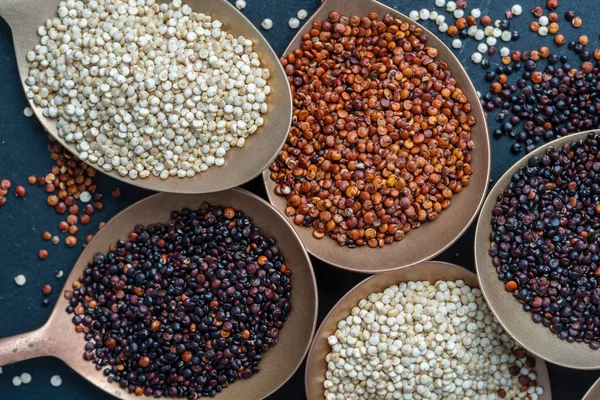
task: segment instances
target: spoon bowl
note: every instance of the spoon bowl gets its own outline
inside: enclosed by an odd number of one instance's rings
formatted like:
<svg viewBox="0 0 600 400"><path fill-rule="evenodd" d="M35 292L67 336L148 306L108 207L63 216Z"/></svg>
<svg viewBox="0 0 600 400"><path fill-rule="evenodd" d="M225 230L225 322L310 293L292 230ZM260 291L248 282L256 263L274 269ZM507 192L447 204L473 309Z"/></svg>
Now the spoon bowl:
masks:
<svg viewBox="0 0 600 400"><path fill-rule="evenodd" d="M158 194L142 200L123 211L106 224L86 247L70 273L63 290L70 290L94 255L99 252L106 253L109 246L119 239L126 240L136 224L145 225L167 221L171 211L185 208L196 209L204 202L224 206L230 206L246 213L263 233L275 239L292 273L292 309L288 320L282 328L278 343L263 354L263 359L259 365L261 371L249 379L236 381L217 395L217 399L263 398L276 391L295 373L306 355L316 326L317 308L317 286L310 260L299 238L291 228L285 218L259 197L238 188L214 194L198 195L186 195ZM96 370L95 363L83 359L85 341L83 333L77 333L71 320L73 315L66 312L69 301L61 295L47 323L37 330L8 338L0 339L0 366L36 357L52 356L60 359L93 384L117 398L131 400L141 398L119 387L117 383L109 383L101 371Z"/></svg>
<svg viewBox="0 0 600 400"><path fill-rule="evenodd" d="M350 290L331 310L321 324L315 336L309 352L306 365L305 382L306 395L308 400L322 400L324 396L324 384L327 368L326 356L331 350L327 338L335 333L339 321L345 319L360 300L366 298L372 293L382 292L388 287L402 282L415 281L427 281L433 283L439 280L453 281L462 280L469 286L473 288L480 287L475 274L457 265L441 262L426 261L422 263L367 278ZM539 357L536 364L537 380L538 384L544 388L544 392L538 400L552 400L551 390L548 372L545 364Z"/></svg>
<svg viewBox="0 0 600 400"><path fill-rule="evenodd" d="M276 54L266 40L246 17L225 0L183 0L196 12L202 12L222 21L224 28L237 36L241 35L252 40L256 52L260 55L262 65L270 70L271 76L267 81L273 90L267 98L268 112L263 116L264 124L253 135L249 136L243 148L232 149L225 155L225 164L221 167L214 166L190 178L169 177L165 181L151 174L145 179L138 178L134 180L123 176L114 170L107 172L94 163L85 161L92 167L116 179L138 187L159 192L180 193L204 193L225 190L245 183L257 176L270 165L281 149L286 139L291 119L291 94L284 71ZM28 52L34 49L35 45L39 44L38 27L44 24L47 19L56 17L58 6L61 0L0 0L0 16L8 22L12 30L17 63L21 81L26 92L29 88L25 81L29 73L29 63L26 58ZM58 135L57 120L44 117L41 108L28 99L30 106L46 130L63 146L75 155L79 154L74 143L68 143ZM159 0L159 3L167 3L169 0Z"/></svg>
<svg viewBox="0 0 600 400"><path fill-rule="evenodd" d="M374 0L325 0L321 6L299 31L285 51L285 55L300 47L303 35L308 32L315 20L327 20L329 13L335 11L348 16L354 14L362 17L376 11L380 17L389 14L395 18L421 27L428 38L428 45L436 48L439 52L437 59L448 63L450 71L457 80L457 86L463 90L472 105L472 113L477 121L472 131L472 137L475 144L471 164L473 171L469 185L452 198L452 204L448 209L440 213L437 219L409 232L403 240L375 249L364 246L351 249L339 246L337 242L328 237L316 240L312 235L312 229L307 227L292 225L302 239L309 253L326 262L339 268L353 271L373 274L396 269L431 259L449 247L464 233L474 220L483 202L488 185L490 170L490 147L485 116L474 87L462 65L449 48L431 32L401 13ZM276 195L274 191L276 184L270 177L268 169L263 172L263 179L270 202L284 214L288 203L285 197Z"/></svg>
<svg viewBox="0 0 600 400"><path fill-rule="evenodd" d="M499 280L497 271L492 262L492 258L488 253L490 246L490 235L492 231L492 210L495 206L497 199L504 191L519 168L526 165L529 159L533 156L542 157L550 147L559 148L567 144L586 138L591 131L587 131L566 136L553 141L542 146L525 156L511 167L497 182L489 194L482 209L477 225L475 241L475 259L477 274L482 291L490 308L508 333L529 352L552 363L569 368L590 370L595 369L600 369L600 353L583 343L569 343L565 340L561 340L544 325L533 322L530 313L522 310L522 305L509 293L505 289L503 281Z"/></svg>
<svg viewBox="0 0 600 400"><path fill-rule="evenodd" d="M600 399L600 380L599 378L592 386L582 399L583 400L595 400Z"/></svg>

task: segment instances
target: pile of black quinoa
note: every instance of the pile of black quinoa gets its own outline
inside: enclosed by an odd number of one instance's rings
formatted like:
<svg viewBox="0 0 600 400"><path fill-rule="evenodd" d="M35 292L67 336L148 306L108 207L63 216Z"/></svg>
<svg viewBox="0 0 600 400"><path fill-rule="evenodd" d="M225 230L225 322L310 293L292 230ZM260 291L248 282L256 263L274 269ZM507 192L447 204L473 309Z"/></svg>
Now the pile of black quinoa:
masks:
<svg viewBox="0 0 600 400"><path fill-rule="evenodd" d="M497 68L496 73L490 71L485 77L489 81L499 80L492 84L491 90L480 99L485 110L490 112L494 111L496 120L502 125L493 132L493 137L498 138L506 135L515 140L511 149L513 153L518 153L523 149L530 153L541 140L548 141L573 133L593 129L600 127L600 62L586 62L578 69L569 64L567 57L551 54L546 60L546 65L530 60L526 51L522 58L523 62ZM507 76L522 69L521 77L514 83L509 83Z"/></svg>
<svg viewBox="0 0 600 400"><path fill-rule="evenodd" d="M74 290L65 294L71 299L67 312L74 313L73 321L77 331L85 334L86 343L84 358L95 363L98 370L103 370L109 381L118 383L122 388L139 395L196 398L202 396L213 396L235 380L249 378L259 371L258 366L264 352L277 343L280 331L290 312L290 273L274 240L263 235L244 214L231 208L216 207L205 203L196 211L184 210L172 213L168 222L145 227L137 226L127 242L118 241L106 255L97 254L74 285Z"/></svg>
<svg viewBox="0 0 600 400"><path fill-rule="evenodd" d="M546 326L562 340L587 343L593 349L600 349L600 267L600 143L598 134L591 134L584 140L576 141L561 148L550 148L543 157L532 156L527 165L519 169L502 195L498 196L497 203L493 211L490 255L497 270L499 279L505 282L505 289L513 294L522 304L525 311L530 312L533 320Z"/></svg>

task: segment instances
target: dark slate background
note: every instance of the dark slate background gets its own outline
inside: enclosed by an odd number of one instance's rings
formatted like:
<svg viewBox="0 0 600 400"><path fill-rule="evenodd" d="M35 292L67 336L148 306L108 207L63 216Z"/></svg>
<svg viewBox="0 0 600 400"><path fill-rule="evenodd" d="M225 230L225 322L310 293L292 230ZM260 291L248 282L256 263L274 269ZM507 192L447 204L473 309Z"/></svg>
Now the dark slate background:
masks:
<svg viewBox="0 0 600 400"><path fill-rule="evenodd" d="M52 246L40 238L44 230L56 231L61 218L46 206L44 190L26 184L27 176L47 173L53 164L46 149L48 140L36 121L23 116L23 109L28 106L18 77L10 29L0 17L0 179L8 178L15 184L24 184L28 189L27 199L15 199L11 192L8 204L0 210L0 338L35 329L42 325L49 315L52 307L44 308L40 305L42 298L40 290L43 284L50 283L56 288L51 298L53 305L64 282L54 277L54 270L62 269L67 276L82 247L70 249L63 244ZM108 395L95 388L57 359L45 358L5 367L0 379L0 400L108 399ZM264 33L278 54L282 53L295 33L286 23L301 7L312 13L320 4L320 0L247 0L248 6L243 12L257 25L266 17L273 19L273 29ZM561 0L559 11L561 15L561 31L570 41L585 33L590 36L590 46L599 46L598 31L594 26L600 15L600 1ZM333 268L313 258L313 262L320 290L320 304L319 315L321 319L344 293L365 277ZM79 236L81 243L86 234L93 232L100 221L105 221L131 203L150 194L103 176L97 179L100 191L106 194L105 209L93 217L93 224L83 228ZM549 365L554 400L579 400L600 374L593 371L579 371ZM533 18L529 12L535 5L543 5L543 0L523 0L524 13L513 20L512 28L521 31L521 40L508 46L515 50L530 50L546 44L559 53L569 54L574 66L579 64L565 45L559 49L554 46L552 36L542 38L530 31L528 27ZM474 269L473 250L474 228L471 228L453 247L438 258ZM520 157L510 153L511 140L504 138L499 140L492 139L492 178L496 179ZM470 40L457 54L466 67L479 90L484 94L488 86L483 79L485 71L469 59L477 44ZM304 367L271 399L304 399ZM494 18L501 18L514 2L502 0L470 0L469 8L477 7ZM386 0L385 3L407 14L415 7L434 8L434 0ZM578 31L562 20L562 14L571 8L584 18L584 25ZM12 377L28 371L33 377L32 383L17 388L11 385ZM244 186L265 198L264 187L258 178ZM53 374L60 374L64 382L60 388L54 388L48 383ZM49 259L43 262L37 259L38 248L49 247L50 253ZM27 284L22 287L16 286L13 279L19 273L27 276ZM117 186L122 187L123 195L119 200L110 197L110 191ZM491 132L497 124L492 116L489 120ZM425 25L435 30L435 24L429 21ZM493 60L496 65L500 57L496 55ZM450 45L449 37L443 39Z"/></svg>

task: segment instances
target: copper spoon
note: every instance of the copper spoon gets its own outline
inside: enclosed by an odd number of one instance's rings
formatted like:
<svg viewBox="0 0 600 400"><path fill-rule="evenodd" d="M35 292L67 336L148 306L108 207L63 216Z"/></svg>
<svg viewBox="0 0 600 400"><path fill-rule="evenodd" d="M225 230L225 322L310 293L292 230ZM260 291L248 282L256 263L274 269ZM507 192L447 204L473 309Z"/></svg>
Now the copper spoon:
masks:
<svg viewBox="0 0 600 400"><path fill-rule="evenodd" d="M446 45L431 32L422 27L428 38L428 44L440 51L437 60L447 61L450 70L457 81L457 86L463 90L472 105L472 113L476 118L477 122L471 134L476 148L471 152L473 173L469 185L452 198L452 205L440 214L439 218L409 232L401 242L389 244L382 248L372 249L366 246L351 249L340 247L336 241L326 237L319 240L313 237L311 228L292 225L302 239L309 253L322 260L339 268L364 273L378 273L416 264L425 260L431 259L451 246L468 228L474 220L485 198L489 180L490 168L490 146L485 115L477 95L476 90L460 62ZM321 6L299 31L285 51L285 56L300 47L302 42L302 35L309 31L314 20L326 21L331 10L347 16L354 14L361 17L373 12L378 12L380 19L388 13L397 19L421 26L397 11L374 0L325 0ZM285 213L287 202L285 198L274 193L275 183L270 177L268 169L263 172L263 178L269 200L280 212Z"/></svg>
<svg viewBox="0 0 600 400"><path fill-rule="evenodd" d="M498 279L498 274L488 253L490 246L490 235L492 231L492 210L495 206L498 196L502 194L519 168L526 165L532 156L542 157L549 148L559 148L569 143L584 139L594 130L569 135L555 140L542 146L525 156L511 167L498 181L490 192L481 212L477 225L475 240L475 259L477 274L482 291L490 308L494 313L506 331L528 351L554 364L569 368L587 370L600 369L600 355L599 350L592 350L586 343L570 343L565 340L561 340L544 325L532 322L531 312L524 312L521 305L510 293L505 290L504 283Z"/></svg>
<svg viewBox="0 0 600 400"><path fill-rule="evenodd" d="M351 309L357 305L361 299L367 298L370 293L381 292L390 286L398 283L412 281L428 281L433 283L439 280L447 280L451 281L462 280L472 288L477 288L479 285L475 274L459 266L442 262L427 261L413 266L404 268L367 278L350 290L331 310L320 325L310 349L307 360L305 379L305 387L308 400L320 400L324 398L324 389L323 384L327 367L325 359L330 350L327 340L329 336L335 333L339 321L346 318L350 313ZM551 390L548 372L544 361L538 358L536 363L537 383L544 388L544 393L538 398L542 400L552 400Z"/></svg>
<svg viewBox="0 0 600 400"><path fill-rule="evenodd" d="M598 379L584 396L581 400L596 400L600 399L600 379Z"/></svg>
<svg viewBox="0 0 600 400"><path fill-rule="evenodd" d="M160 192L183 193L205 193L228 189L242 184L256 177L274 160L286 139L291 119L291 94L284 71L277 56L266 40L245 16L225 0L183 0L197 12L202 12L222 21L225 29L237 35L242 35L252 40L263 63L271 72L268 83L273 89L267 100L269 110L264 117L265 124L248 138L244 147L240 149L233 149L226 154L224 167L214 167L191 178L180 178L172 177L164 181L150 174L149 178L132 180L122 176L114 170L107 173L93 163L89 165L114 178L138 187ZM0 0L0 16L6 20L11 27L19 73L26 92L29 88L25 81L29 73L29 64L25 56L40 42L37 30L47 19L56 17L58 6L61 0ZM44 117L41 108L29 100L30 106L47 131L74 155L78 154L74 144L65 142L57 133L56 120ZM170 2L164 0L158 2Z"/></svg>
<svg viewBox="0 0 600 400"><path fill-rule="evenodd" d="M231 206L246 213L263 232L276 239L292 273L293 290L291 299L292 311L280 334L279 342L268 351L259 365L261 371L250 379L236 381L216 396L220 399L257 399L264 398L278 389L295 373L306 355L316 326L317 310L317 286L309 257L298 237L283 217L262 199L244 190L234 189L214 194L189 195L158 194L142 200L123 211L106 224L86 247L76 263L66 282L64 290L71 289L73 282L77 281L93 256L99 252L105 253L110 245L120 239L126 239L136 224L147 224L168 221L170 211L184 208L197 209L202 202L225 206ZM83 333L77 333L71 320L73 316L65 311L69 301L61 295L47 323L37 330L0 340L0 366L43 356L52 356L60 359L93 384L117 398L131 400L141 398L120 388L117 383L109 383L101 371L96 370L95 364L83 359L85 341Z"/></svg>

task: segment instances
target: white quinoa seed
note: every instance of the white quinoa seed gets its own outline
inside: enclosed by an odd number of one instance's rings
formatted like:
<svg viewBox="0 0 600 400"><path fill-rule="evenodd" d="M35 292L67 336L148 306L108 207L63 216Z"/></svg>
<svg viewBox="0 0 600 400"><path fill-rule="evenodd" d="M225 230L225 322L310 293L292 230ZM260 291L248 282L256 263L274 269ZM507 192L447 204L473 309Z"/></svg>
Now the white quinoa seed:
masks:
<svg viewBox="0 0 600 400"><path fill-rule="evenodd" d="M422 20L428 20L430 16L430 12L429 10L424 8L419 11L419 18Z"/></svg>
<svg viewBox="0 0 600 400"><path fill-rule="evenodd" d="M261 27L265 30L269 30L273 27L273 23L271 19L267 18L265 18L261 23Z"/></svg>
<svg viewBox="0 0 600 400"><path fill-rule="evenodd" d="M299 19L293 17L291 18L290 18L288 22L288 26L292 29L296 29L299 27L300 23Z"/></svg>
<svg viewBox="0 0 600 400"><path fill-rule="evenodd" d="M538 31L538 34L541 36L546 36L548 33L548 27L544 26L541 26Z"/></svg>
<svg viewBox="0 0 600 400"><path fill-rule="evenodd" d="M55 375L51 377L50 382L53 387L57 387L61 386L62 382L62 377L61 379L60 375Z"/></svg>
<svg viewBox="0 0 600 400"><path fill-rule="evenodd" d="M446 0L435 0L435 3L436 7L444 7L446 4Z"/></svg>
<svg viewBox="0 0 600 400"><path fill-rule="evenodd" d="M512 6L511 11L513 15L518 16L522 14L523 10L521 5L517 4L516 4Z"/></svg>
<svg viewBox="0 0 600 400"><path fill-rule="evenodd" d="M449 12L454 12L457 8L456 3L453 1L448 1L446 4L446 10Z"/></svg>
<svg viewBox="0 0 600 400"><path fill-rule="evenodd" d="M478 8L475 8L470 11L471 16L472 16L477 19L481 17L481 10Z"/></svg>
<svg viewBox="0 0 600 400"><path fill-rule="evenodd" d="M43 115L57 120L58 135L67 142L75 145L80 159L90 162L105 172L116 171L119 175L133 179L143 179L153 175L162 179L192 177L215 166L224 165L225 155L230 149L243 146L247 138L264 124L263 115L269 110L265 99L271 91L268 82L270 71L264 68L251 40L228 32L222 22L195 10L180 0L160 4L154 0L104 0L80 1L69 0L58 3L57 17L50 19L38 31L41 41L29 53L28 97L41 108Z"/></svg>
<svg viewBox="0 0 600 400"><path fill-rule="evenodd" d="M27 107L23 110L23 114L28 118L33 116L33 111L30 107Z"/></svg>
<svg viewBox="0 0 600 400"><path fill-rule="evenodd" d="M464 13L465 14L463 9L457 9L453 12L453 16L457 19L464 17Z"/></svg>
<svg viewBox="0 0 600 400"><path fill-rule="evenodd" d="M459 39L454 39L452 42L452 46L454 49L458 49L462 48L462 41Z"/></svg>
<svg viewBox="0 0 600 400"><path fill-rule="evenodd" d="M17 387L20 386L21 386L22 382L21 378L18 376L14 376L12 380L12 384Z"/></svg>
<svg viewBox="0 0 600 400"><path fill-rule="evenodd" d="M297 14L298 19L301 20L305 20L307 18L308 14L308 12L304 9L300 9Z"/></svg>
<svg viewBox="0 0 600 400"><path fill-rule="evenodd" d="M14 278L15 282L18 286L22 286L25 285L26 281L26 277L24 275L20 274L21 275L18 275Z"/></svg>
<svg viewBox="0 0 600 400"><path fill-rule="evenodd" d="M415 20L413 21L418 21L420 19L420 15L419 11L415 10L411 10L408 15L410 19Z"/></svg>
<svg viewBox="0 0 600 400"><path fill-rule="evenodd" d="M20 377L22 383L24 384L28 384L32 381L32 377L31 374L24 372L26 373L22 373Z"/></svg>
<svg viewBox="0 0 600 400"><path fill-rule="evenodd" d="M476 63L477 64L482 62L483 58L482 54L479 52L474 52L471 57L472 62Z"/></svg>
<svg viewBox="0 0 600 400"><path fill-rule="evenodd" d="M92 197L91 193L87 192L89 191L85 191L80 194L80 201L84 202L82 203L88 203L90 200L91 202Z"/></svg>
<svg viewBox="0 0 600 400"><path fill-rule="evenodd" d="M246 8L246 1L244 0L236 0L235 5L237 9L242 10Z"/></svg>
<svg viewBox="0 0 600 400"><path fill-rule="evenodd" d="M63 270L58 270L56 271L55 272L55 277L59 279L63 277L64 273Z"/></svg>

